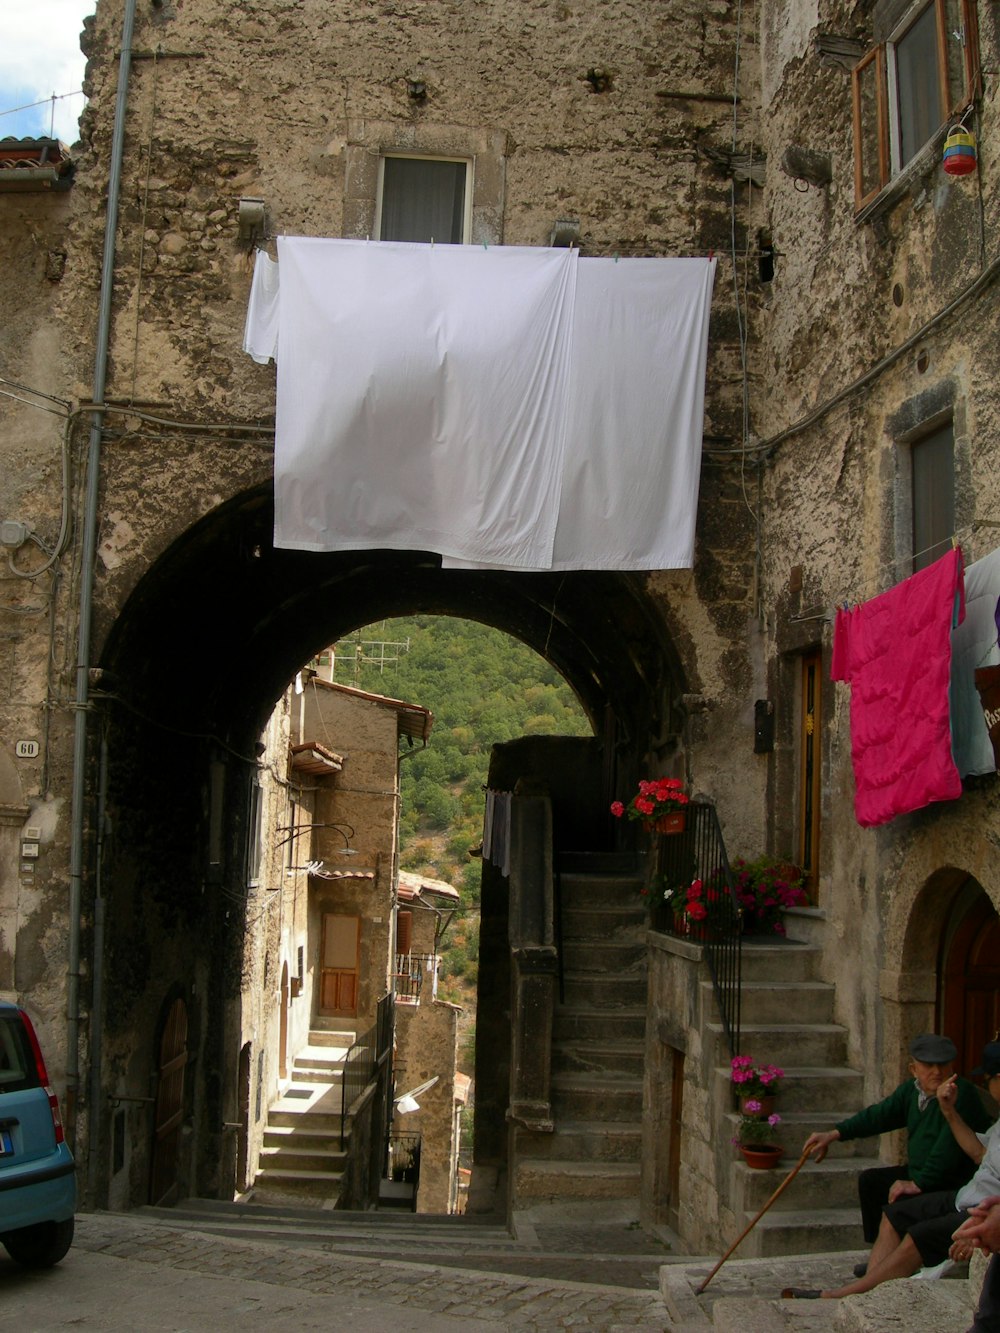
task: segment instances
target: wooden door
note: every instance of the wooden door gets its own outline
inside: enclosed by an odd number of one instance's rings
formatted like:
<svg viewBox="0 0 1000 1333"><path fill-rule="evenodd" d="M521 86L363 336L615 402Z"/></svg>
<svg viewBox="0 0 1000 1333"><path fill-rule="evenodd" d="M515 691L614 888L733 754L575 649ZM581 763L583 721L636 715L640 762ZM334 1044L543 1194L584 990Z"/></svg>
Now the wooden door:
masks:
<svg viewBox="0 0 1000 1333"><path fill-rule="evenodd" d="M325 1016L355 1017L357 1013L360 928L360 917L325 912L323 919L318 1014Z"/></svg>
<svg viewBox="0 0 1000 1333"><path fill-rule="evenodd" d="M169 1010L160 1043L158 1075L150 1181L150 1203L155 1204L175 1202L178 1194L178 1155L184 1110L184 1083L187 1058L187 1014L184 1000L177 998Z"/></svg>
<svg viewBox="0 0 1000 1333"><path fill-rule="evenodd" d="M984 1044L995 1039L1000 1028L1000 919L984 892L966 913L953 935L942 966L941 1011L941 1030L954 1039L959 1047L959 1071L966 1073L979 1065Z"/></svg>

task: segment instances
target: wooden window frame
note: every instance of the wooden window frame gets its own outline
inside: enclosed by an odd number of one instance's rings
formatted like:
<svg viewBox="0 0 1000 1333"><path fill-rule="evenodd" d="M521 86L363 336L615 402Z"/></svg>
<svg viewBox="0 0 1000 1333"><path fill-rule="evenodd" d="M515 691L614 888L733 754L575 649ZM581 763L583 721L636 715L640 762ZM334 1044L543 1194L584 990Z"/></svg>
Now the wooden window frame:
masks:
<svg viewBox="0 0 1000 1333"><path fill-rule="evenodd" d="M959 0L962 29L965 35L963 46L964 83L955 93L949 88L947 0L927 0L927 4L915 5L909 9L890 37L869 50L852 70L852 106L854 161L855 211L860 212L875 200L883 189L921 155L919 150L906 162L895 161L899 140L898 113L889 95L889 66L894 60L894 50L900 39L932 4L936 13L937 69L941 105L944 109L944 119L937 132L972 103L980 88L977 21L973 0ZM876 62L876 123L873 130L862 120L861 79L871 63ZM876 135L878 183L864 194L862 145L866 133Z"/></svg>

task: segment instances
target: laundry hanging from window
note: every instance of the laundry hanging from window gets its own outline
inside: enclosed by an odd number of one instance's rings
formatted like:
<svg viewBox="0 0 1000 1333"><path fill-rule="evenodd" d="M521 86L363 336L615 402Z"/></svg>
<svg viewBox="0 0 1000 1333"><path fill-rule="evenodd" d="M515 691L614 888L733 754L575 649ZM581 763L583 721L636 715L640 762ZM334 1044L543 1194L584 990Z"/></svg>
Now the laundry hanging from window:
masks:
<svg viewBox="0 0 1000 1333"><path fill-rule="evenodd" d="M576 250L374 243L308 238L278 238L278 268L262 251L257 255L244 347L258 362L276 357L275 546L312 551L382 549L437 551L446 565L530 570L687 568L692 564L700 466L708 319L716 261L700 259L582 259Z"/></svg>

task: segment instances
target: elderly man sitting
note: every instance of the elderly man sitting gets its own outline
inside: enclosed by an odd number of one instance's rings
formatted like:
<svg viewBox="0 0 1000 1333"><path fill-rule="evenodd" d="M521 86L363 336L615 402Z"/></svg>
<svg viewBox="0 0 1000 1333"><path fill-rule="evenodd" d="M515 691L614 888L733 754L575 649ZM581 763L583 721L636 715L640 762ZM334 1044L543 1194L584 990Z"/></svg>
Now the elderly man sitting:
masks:
<svg viewBox="0 0 1000 1333"><path fill-rule="evenodd" d="M935 1267L949 1257L968 1260L974 1246L974 1238L962 1232L973 1208L1000 1194L1000 1118L985 1135L970 1128L957 1109L957 1079L952 1075L936 1092L937 1103L956 1143L978 1165L970 1181L960 1189L900 1197L885 1206L879 1232L870 1255L865 1275L855 1282L833 1290L786 1288L781 1294L788 1298L838 1298L867 1291L887 1280L913 1275L920 1267ZM1000 1041L985 1046L982 1066L973 1073L985 1075L987 1089L994 1100L1000 1099Z"/></svg>
<svg viewBox="0 0 1000 1333"><path fill-rule="evenodd" d="M907 1164L900 1166L871 1168L860 1173L858 1184L864 1239L870 1244L878 1237L883 1205L908 1194L957 1189L968 1181L976 1163L959 1146L935 1097L939 1088L952 1078L958 1048L948 1037L924 1033L910 1043L909 1077L886 1098L837 1124L832 1130L812 1133L803 1147L819 1162L823 1160L831 1143L903 1129L907 1130ZM954 1085L956 1109L970 1129L979 1133L989 1128L991 1120L973 1084L960 1077Z"/></svg>

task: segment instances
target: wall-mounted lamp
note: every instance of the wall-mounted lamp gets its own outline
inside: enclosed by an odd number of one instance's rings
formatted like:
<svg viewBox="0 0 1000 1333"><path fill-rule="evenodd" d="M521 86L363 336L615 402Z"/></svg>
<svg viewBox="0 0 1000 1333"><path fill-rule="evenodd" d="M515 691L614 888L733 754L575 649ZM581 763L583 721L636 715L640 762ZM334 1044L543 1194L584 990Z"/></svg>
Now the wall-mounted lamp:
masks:
<svg viewBox="0 0 1000 1333"><path fill-rule="evenodd" d="M266 235L266 206L264 200L259 198L244 197L239 200L238 211L238 237L243 243L252 244L258 240L264 239Z"/></svg>
<svg viewBox="0 0 1000 1333"><path fill-rule="evenodd" d="M562 219L555 222L551 231L549 243L550 247L567 248L579 245L580 227L579 219Z"/></svg>

